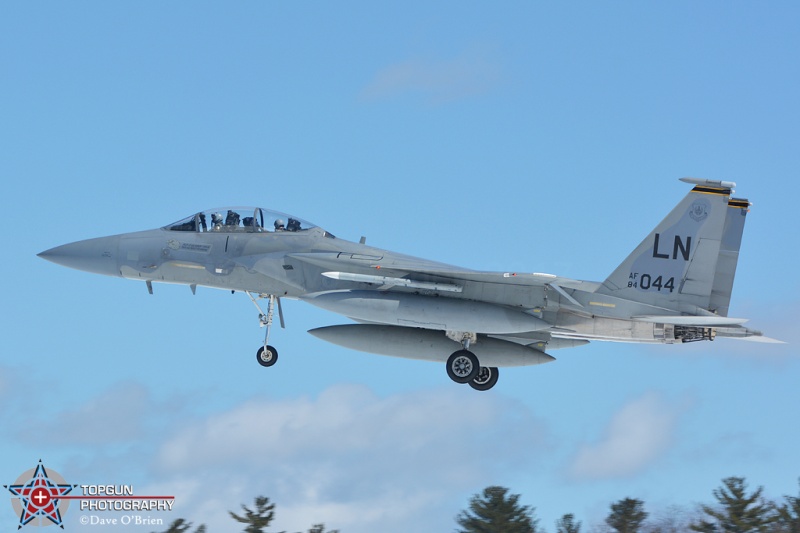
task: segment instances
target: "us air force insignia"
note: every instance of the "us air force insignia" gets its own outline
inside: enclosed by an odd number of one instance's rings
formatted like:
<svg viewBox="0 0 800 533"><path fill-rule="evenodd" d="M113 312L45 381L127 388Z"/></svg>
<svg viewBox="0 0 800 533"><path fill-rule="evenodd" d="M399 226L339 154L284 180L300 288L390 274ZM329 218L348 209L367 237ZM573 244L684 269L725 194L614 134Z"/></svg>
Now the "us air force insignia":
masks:
<svg viewBox="0 0 800 533"><path fill-rule="evenodd" d="M708 203L704 200L697 200L691 205L689 212L690 217L697 222L700 222L704 220L708 217L708 211L709 207Z"/></svg>

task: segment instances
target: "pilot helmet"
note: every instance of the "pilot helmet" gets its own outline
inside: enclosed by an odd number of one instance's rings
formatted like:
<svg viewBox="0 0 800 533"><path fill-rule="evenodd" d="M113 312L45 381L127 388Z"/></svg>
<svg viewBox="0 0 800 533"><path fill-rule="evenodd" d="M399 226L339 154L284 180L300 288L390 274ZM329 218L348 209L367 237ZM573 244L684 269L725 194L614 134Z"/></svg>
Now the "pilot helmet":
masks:
<svg viewBox="0 0 800 533"><path fill-rule="evenodd" d="M274 223L275 230L276 229L283 229L284 227L284 221L281 219L276 219Z"/></svg>

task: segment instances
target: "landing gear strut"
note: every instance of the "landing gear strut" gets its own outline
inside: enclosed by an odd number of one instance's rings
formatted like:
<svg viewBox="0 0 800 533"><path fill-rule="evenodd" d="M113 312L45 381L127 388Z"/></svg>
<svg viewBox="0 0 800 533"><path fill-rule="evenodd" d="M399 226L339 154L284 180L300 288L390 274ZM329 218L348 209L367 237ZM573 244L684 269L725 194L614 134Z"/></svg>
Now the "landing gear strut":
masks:
<svg viewBox="0 0 800 533"><path fill-rule="evenodd" d="M259 364L265 367L273 366L278 361L278 351L272 346L268 344L273 318L274 308L277 306L281 328L285 327L282 311L279 298L274 295L259 294L256 298L248 290L246 293L259 311L259 323L260 327L266 327L265 338L262 346L257 350L256 357ZM262 299L267 299L267 311L265 314L257 302Z"/></svg>

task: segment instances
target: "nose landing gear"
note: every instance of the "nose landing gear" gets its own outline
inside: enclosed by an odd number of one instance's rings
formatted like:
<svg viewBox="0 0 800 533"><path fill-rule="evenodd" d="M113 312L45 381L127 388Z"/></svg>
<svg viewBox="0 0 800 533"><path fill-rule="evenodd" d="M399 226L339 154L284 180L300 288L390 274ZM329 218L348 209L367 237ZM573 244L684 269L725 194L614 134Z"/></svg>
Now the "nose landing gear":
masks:
<svg viewBox="0 0 800 533"><path fill-rule="evenodd" d="M259 294L255 297L248 290L246 293L259 311L259 323L260 327L266 327L265 336L263 344L257 351L256 358L260 365L266 367L271 367L278 361L278 351L272 346L268 344L271 327L273 320L274 308L277 307L281 328L285 328L282 310L280 302L280 298L274 295ZM267 312L264 313L257 301L262 299L267 299Z"/></svg>
<svg viewBox="0 0 800 533"><path fill-rule="evenodd" d="M278 359L278 354L277 350L273 347L269 345L266 345L261 347L257 350L256 357L259 364L265 367L269 367L274 365Z"/></svg>

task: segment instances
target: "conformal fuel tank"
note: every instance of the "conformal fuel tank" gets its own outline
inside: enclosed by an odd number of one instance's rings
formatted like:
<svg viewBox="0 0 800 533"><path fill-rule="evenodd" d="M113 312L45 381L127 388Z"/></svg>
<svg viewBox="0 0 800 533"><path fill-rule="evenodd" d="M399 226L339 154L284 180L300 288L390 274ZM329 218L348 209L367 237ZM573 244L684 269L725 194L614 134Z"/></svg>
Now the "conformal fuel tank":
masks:
<svg viewBox="0 0 800 533"><path fill-rule="evenodd" d="M550 328L549 323L523 312L492 304L459 299L394 292L360 291L356 290L331 292L302 298L306 302L321 308L362 321L385 324L448 331L446 330L492 334L508 334L535 331Z"/></svg>

